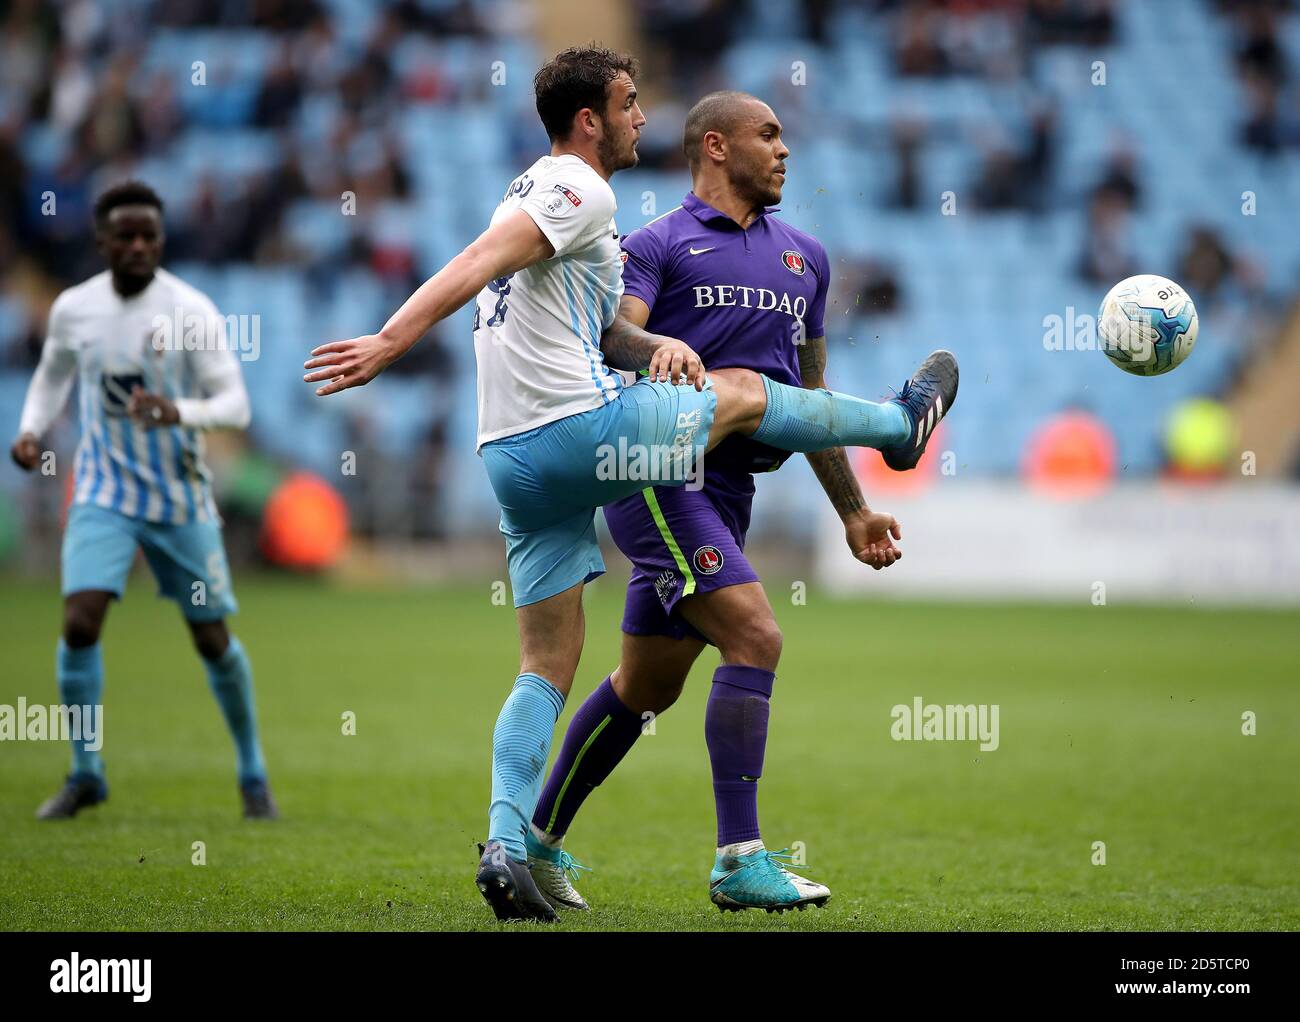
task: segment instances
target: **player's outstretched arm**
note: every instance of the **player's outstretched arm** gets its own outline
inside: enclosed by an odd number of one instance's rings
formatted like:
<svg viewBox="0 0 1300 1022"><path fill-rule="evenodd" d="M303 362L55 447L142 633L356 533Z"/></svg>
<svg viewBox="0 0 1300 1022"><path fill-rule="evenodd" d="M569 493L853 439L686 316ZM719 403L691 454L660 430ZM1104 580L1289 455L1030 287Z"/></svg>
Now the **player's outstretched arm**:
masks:
<svg viewBox="0 0 1300 1022"><path fill-rule="evenodd" d="M461 308L491 281L552 257L555 250L529 215L519 209L492 226L425 283L396 312L378 333L325 344L311 350L312 358L305 362L305 383L328 381L315 392L323 396L366 384L409 350L432 326Z"/></svg>
<svg viewBox="0 0 1300 1022"><path fill-rule="evenodd" d="M887 567L903 556L902 552L891 541L901 539L901 528L892 515L882 512L874 512L868 507L856 476L851 467L845 449L840 447L810 453L806 455L820 483L845 526L846 541L856 558L878 570ZM825 336L806 339L799 347L798 354L802 385L809 389L823 388L827 360Z"/></svg>
<svg viewBox="0 0 1300 1022"><path fill-rule="evenodd" d="M77 363L75 352L65 345L57 334L59 307L57 302L51 311L48 335L42 349L41 358L28 389L20 420L19 434L11 448L11 459L25 471L33 470L40 458L39 439L60 414L69 396L75 376Z"/></svg>
<svg viewBox="0 0 1300 1022"><path fill-rule="evenodd" d="M656 382L675 382L685 373L687 383L702 391L706 379L705 368L698 355L684 342L674 338L649 333L643 329L651 311L643 300L634 296L624 295L613 323L602 333L601 348L606 364L613 368L628 371L648 370L649 379Z"/></svg>

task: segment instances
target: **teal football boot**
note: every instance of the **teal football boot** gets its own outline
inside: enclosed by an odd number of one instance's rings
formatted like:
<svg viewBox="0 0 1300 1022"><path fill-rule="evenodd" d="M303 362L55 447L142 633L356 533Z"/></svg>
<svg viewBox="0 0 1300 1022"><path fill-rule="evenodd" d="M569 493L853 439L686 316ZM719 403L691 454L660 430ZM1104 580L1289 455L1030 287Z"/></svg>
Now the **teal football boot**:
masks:
<svg viewBox="0 0 1300 1022"><path fill-rule="evenodd" d="M750 908L761 908L769 912L782 912L792 909L804 910L808 905L825 906L831 895L830 889L792 872L781 860L792 861L787 849L773 852L760 847L756 851L740 854L718 853L710 879L710 897L721 911L738 911Z"/></svg>

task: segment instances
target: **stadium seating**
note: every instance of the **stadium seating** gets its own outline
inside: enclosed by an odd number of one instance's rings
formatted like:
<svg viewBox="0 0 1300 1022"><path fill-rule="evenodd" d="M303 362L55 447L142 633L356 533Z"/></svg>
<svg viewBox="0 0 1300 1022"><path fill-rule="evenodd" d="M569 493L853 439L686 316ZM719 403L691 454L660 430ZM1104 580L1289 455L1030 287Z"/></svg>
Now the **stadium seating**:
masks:
<svg viewBox="0 0 1300 1022"><path fill-rule="evenodd" d="M1029 55L1025 77L1002 82L973 77L901 78L894 74L888 16L846 4L835 11L825 47L801 39L799 4L763 0L719 64L727 84L771 97L786 124L792 172L781 214L819 237L837 267L870 259L890 266L901 284L900 308L889 315L869 315L851 300L827 310L832 385L873 397L888 392L933 345L952 347L962 358L962 399L946 435L965 473L1015 474L1034 425L1065 407L1089 409L1111 424L1126 475L1150 474L1161 466L1160 437L1168 410L1190 395L1220 395L1252 344L1246 298L1232 289L1201 307L1200 343L1192 359L1158 386L1120 374L1097 352L1045 350L1045 316L1093 316L1107 286L1079 278L1090 194L1117 143L1132 146L1143 194L1127 226L1132 256L1142 269L1172 276L1190 224L1205 223L1262 271L1266 297L1292 294L1300 265L1300 233L1282 216L1242 216L1241 193L1253 190L1260 208L1295 208L1300 201L1300 151L1266 160L1239 144L1242 99L1227 22L1218 16L1168 18L1176 3L1116 4L1118 29L1112 46L1046 46ZM390 376L348 399L316 403L298 377L305 352L317 342L377 328L395 307L393 288L346 256L353 233L395 238L413 250L419 274L431 273L483 228L505 184L545 142L531 112L529 69L543 56L526 39L421 36L404 39L388 56L400 81L432 69L456 87L435 100L406 103L382 129L400 145L413 194L350 222L330 195L300 199L285 210L281 231L303 260L276 265L174 263L173 270L210 293L224 312L261 314L261 358L244 366L254 405L253 438L273 455L322 473L336 471L347 418L357 407L378 418L383 444L396 458L413 450L432 419L432 382ZM165 152L151 152L135 171L158 184L169 204L183 208L205 172L233 195L242 180L275 167L291 137L309 162L340 122L340 100L328 91L307 94L287 135L254 125L257 95L277 51L271 34L251 29L201 28L154 31L133 81L174 74L186 125ZM1054 156L1040 209L981 213L974 198L982 140L996 135L1022 148L1035 104L1051 102L1057 114ZM445 498L452 528L482 528L496 507L474 453L474 375L468 311L445 326L446 347L453 352L452 412ZM653 192L655 215L673 207L690 184L684 171L637 170L614 178L624 233L644 223L643 195ZM801 465L761 482L781 495L759 503L757 529L770 525L769 507L786 530L811 529L817 493ZM920 151L919 208L907 211L890 205L896 171L891 135L900 116L919 117L927 129ZM364 0L329 0L338 45L360 53L381 13ZM67 139L43 121L25 127L21 148L37 179L66 153ZM786 112L791 60L806 61L808 99ZM0 300L0 339L17 337L23 317L12 301ZM182 89L196 52L207 61L208 87ZM511 72L504 87L486 85L484 69L502 58ZM1280 38L1293 54L1300 52L1300 19L1290 17ZM20 392L26 369L0 373L0 391ZM941 194L956 193L957 216L939 216ZM1106 85L1090 82L1094 59L1106 61ZM0 484L12 489L18 477L6 470Z"/></svg>

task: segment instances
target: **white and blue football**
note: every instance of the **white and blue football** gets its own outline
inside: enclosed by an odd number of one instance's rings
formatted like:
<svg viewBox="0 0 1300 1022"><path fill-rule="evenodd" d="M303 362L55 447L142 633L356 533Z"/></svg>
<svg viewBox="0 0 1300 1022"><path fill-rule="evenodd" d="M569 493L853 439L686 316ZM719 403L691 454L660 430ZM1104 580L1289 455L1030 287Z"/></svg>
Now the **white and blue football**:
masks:
<svg viewBox="0 0 1300 1022"><path fill-rule="evenodd" d="M1198 334L1198 315L1192 299L1176 282L1162 276L1145 274L1130 277L1115 285L1103 300L1097 323L1099 345L1114 364L1134 375L1155 376L1169 372L1183 362L1193 349Z"/></svg>

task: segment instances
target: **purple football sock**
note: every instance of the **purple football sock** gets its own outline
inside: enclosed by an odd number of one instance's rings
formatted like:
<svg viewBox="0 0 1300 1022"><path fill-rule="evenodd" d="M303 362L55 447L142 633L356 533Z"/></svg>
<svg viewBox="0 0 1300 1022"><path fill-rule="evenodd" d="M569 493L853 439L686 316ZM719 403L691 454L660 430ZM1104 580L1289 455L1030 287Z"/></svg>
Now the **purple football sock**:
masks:
<svg viewBox="0 0 1300 1022"><path fill-rule="evenodd" d="M553 837L564 836L579 808L591 791L605 780L630 749L642 732L642 717L620 701L608 676L577 710L567 730L560 753L553 765L532 820L535 827Z"/></svg>
<svg viewBox="0 0 1300 1022"><path fill-rule="evenodd" d="M706 710L705 733L712 769L716 806L719 847L760 838L757 805L758 779L762 773L769 718L769 701L775 677L773 672L750 666L722 665L716 668Z"/></svg>

